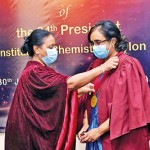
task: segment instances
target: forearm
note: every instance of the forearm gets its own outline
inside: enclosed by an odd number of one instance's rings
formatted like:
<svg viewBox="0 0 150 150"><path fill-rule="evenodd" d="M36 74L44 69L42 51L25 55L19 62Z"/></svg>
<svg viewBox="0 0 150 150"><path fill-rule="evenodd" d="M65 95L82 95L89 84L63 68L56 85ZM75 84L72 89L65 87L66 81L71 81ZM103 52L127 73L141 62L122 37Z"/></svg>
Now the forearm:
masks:
<svg viewBox="0 0 150 150"><path fill-rule="evenodd" d="M84 114L83 123L82 130L81 128L80 133L85 132L86 132L89 126L88 121L87 110L85 110Z"/></svg>
<svg viewBox="0 0 150 150"><path fill-rule="evenodd" d="M107 120L98 127L99 134L102 135L108 131L109 131L109 123L110 119L108 118Z"/></svg>
<svg viewBox="0 0 150 150"><path fill-rule="evenodd" d="M103 73L103 69L102 66L99 66L89 71L82 73L77 74L71 77L67 80L68 88L70 90L78 89L79 88L85 85L93 80L98 76Z"/></svg>
<svg viewBox="0 0 150 150"><path fill-rule="evenodd" d="M103 71L108 71L113 68L116 68L118 64L119 59L117 58L119 57L113 57L109 59L104 63L102 65L95 68L89 71L82 73L77 74L71 77L67 80L68 89L71 90L77 89L85 85L93 80L98 76L103 73L105 72Z"/></svg>
<svg viewBox="0 0 150 150"><path fill-rule="evenodd" d="M84 113L83 126L84 126L88 128L89 124L88 123L88 118L87 111L86 109Z"/></svg>
<svg viewBox="0 0 150 150"><path fill-rule="evenodd" d="M82 91L82 87L77 90L78 94L78 98L79 98L83 95Z"/></svg>

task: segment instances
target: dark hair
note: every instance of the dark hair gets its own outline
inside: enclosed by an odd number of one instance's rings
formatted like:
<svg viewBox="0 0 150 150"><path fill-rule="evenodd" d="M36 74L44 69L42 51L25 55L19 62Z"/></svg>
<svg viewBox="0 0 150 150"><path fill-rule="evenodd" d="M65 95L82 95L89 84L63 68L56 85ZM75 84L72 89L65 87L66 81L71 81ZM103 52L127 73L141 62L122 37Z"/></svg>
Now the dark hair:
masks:
<svg viewBox="0 0 150 150"><path fill-rule="evenodd" d="M33 56L34 54L33 46L35 45L40 46L44 43L44 39L48 36L53 34L52 33L46 30L38 29L34 30L33 31L27 38L26 36L24 43L21 48L21 52L24 54L28 52L29 56Z"/></svg>
<svg viewBox="0 0 150 150"><path fill-rule="evenodd" d="M104 20L97 22L90 30L88 36L89 43L90 41L91 43L90 37L93 31L97 29L104 35L107 40L111 40L112 38L116 38L117 41L116 42L115 47L116 51L125 51L127 48L128 42L127 42L125 37L121 36L120 30L118 28L114 23L108 20Z"/></svg>

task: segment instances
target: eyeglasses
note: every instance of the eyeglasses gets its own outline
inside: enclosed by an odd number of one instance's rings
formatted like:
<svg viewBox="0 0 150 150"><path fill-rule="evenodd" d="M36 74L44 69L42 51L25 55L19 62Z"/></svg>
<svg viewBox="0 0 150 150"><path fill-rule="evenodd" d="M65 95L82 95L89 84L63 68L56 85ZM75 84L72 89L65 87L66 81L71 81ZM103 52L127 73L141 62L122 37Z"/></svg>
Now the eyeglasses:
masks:
<svg viewBox="0 0 150 150"><path fill-rule="evenodd" d="M98 45L99 45L104 42L107 41L108 41L110 40L106 39L102 41L100 40L95 40L90 42L91 46Z"/></svg>

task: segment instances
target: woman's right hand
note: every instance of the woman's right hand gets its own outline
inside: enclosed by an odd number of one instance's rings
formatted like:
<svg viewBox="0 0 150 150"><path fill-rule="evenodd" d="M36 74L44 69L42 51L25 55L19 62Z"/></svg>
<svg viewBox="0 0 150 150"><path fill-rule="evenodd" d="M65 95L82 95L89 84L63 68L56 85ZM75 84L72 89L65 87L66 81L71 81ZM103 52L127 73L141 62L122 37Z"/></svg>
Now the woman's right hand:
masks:
<svg viewBox="0 0 150 150"><path fill-rule="evenodd" d="M102 64L103 70L104 71L108 71L112 69L114 69L118 66L119 60L120 59L116 56L109 58L106 62Z"/></svg>

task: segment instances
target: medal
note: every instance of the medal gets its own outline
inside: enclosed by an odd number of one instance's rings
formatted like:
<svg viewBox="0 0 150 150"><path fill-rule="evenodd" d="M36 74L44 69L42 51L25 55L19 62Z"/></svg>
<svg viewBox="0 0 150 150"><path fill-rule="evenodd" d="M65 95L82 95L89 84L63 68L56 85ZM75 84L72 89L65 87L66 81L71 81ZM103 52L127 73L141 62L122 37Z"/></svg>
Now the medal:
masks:
<svg viewBox="0 0 150 150"><path fill-rule="evenodd" d="M91 98L91 107L95 107L97 102L97 100L96 95L92 95L94 96Z"/></svg>

